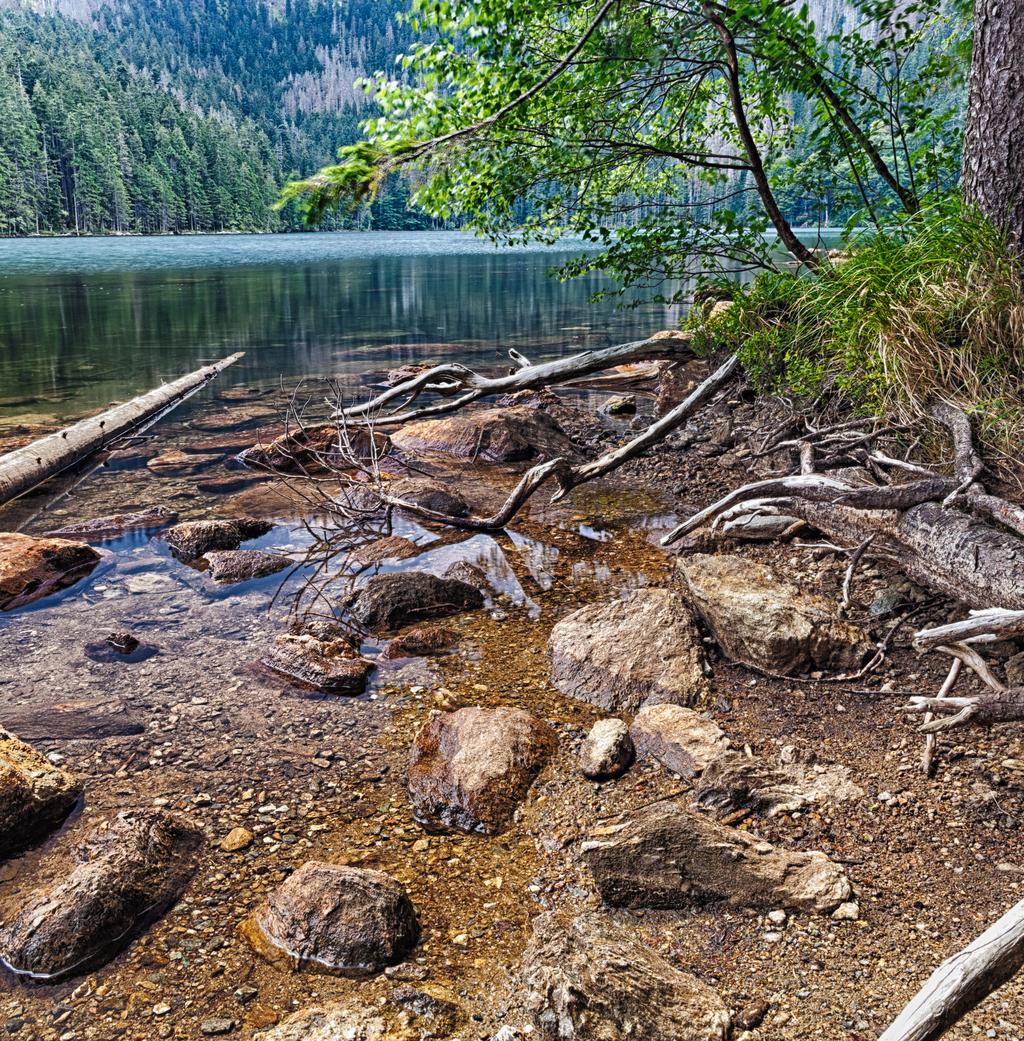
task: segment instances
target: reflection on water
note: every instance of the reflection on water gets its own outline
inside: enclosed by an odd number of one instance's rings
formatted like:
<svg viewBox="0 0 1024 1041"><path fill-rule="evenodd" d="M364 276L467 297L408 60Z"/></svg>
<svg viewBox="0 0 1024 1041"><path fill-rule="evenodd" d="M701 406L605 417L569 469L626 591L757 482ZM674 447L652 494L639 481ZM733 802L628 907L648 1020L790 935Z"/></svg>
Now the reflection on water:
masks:
<svg viewBox="0 0 1024 1041"><path fill-rule="evenodd" d="M579 250L498 250L459 233L338 234L310 236L233 237L229 239L0 241L0 415L67 415L150 389L170 377L241 349L247 356L218 379L220 389L326 374L347 374L439 357L504 367L511 346L536 359L639 337L675 318L662 307L617 311L613 302L593 303L592 294L604 284L600 275L564 284L547 276L548 269Z"/></svg>

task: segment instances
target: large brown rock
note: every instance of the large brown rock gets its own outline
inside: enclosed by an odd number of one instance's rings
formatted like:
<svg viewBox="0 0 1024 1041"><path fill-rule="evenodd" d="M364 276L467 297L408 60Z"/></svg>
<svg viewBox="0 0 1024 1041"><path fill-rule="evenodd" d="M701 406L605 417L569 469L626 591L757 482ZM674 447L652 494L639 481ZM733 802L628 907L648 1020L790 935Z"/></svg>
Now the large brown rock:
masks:
<svg viewBox="0 0 1024 1041"><path fill-rule="evenodd" d="M420 934L414 907L401 883L382 872L309 860L275 890L243 925L243 933L255 950L270 961L306 971L349 976L369 975L400 962L413 950Z"/></svg>
<svg viewBox="0 0 1024 1041"><path fill-rule="evenodd" d="M600 913L587 913L566 924L553 912L548 912L535 919L531 942L524 953L521 973L523 1010L541 1037L562 1041L724 1041L730 1036L731 1017L720 995L697 978L676 968L640 940L634 926L616 924Z"/></svg>
<svg viewBox="0 0 1024 1041"><path fill-rule="evenodd" d="M176 556L185 561L194 560L211 551L236 550L243 541L260 537L270 531L273 526L270 522L256 518L245 517L234 519L216 519L184 522L167 529L162 535Z"/></svg>
<svg viewBox="0 0 1024 1041"><path fill-rule="evenodd" d="M493 408L472 412L464 412L437 419L407 423L391 436L394 446L409 454L438 453L462 459L494 463L518 462L544 457L573 456L577 453L571 442L552 417L541 409L528 406L514 406L506 408Z"/></svg>
<svg viewBox="0 0 1024 1041"><path fill-rule="evenodd" d="M496 834L508 826L533 781L555 750L558 741L548 726L521 709L469 707L449 713L434 713L417 734L411 751L408 780L415 818L431 826L456 828L469 832Z"/></svg>
<svg viewBox="0 0 1024 1041"><path fill-rule="evenodd" d="M8 856L61 823L75 805L81 793L81 785L71 774L57 768L38 752L0 726L0 858Z"/></svg>
<svg viewBox="0 0 1024 1041"><path fill-rule="evenodd" d="M791 852L780 850L741 831L721 825L672 801L667 800L626 813L617 823L593 830L581 850L603 900L610 906L671 909L709 900L725 900L737 906L803 909L827 913L848 899L852 890L845 872L822 852Z"/></svg>
<svg viewBox="0 0 1024 1041"><path fill-rule="evenodd" d="M350 637L338 626L328 623L310 623L278 637L259 661L264 667L292 681L325 693L354 696L362 694L375 667L373 662L361 656Z"/></svg>
<svg viewBox="0 0 1024 1041"><path fill-rule="evenodd" d="M15 532L0 532L0 610L9 610L22 606L73 584L91 572L101 558L98 552L84 543L51 537L35 538Z"/></svg>
<svg viewBox="0 0 1024 1041"><path fill-rule="evenodd" d="M71 524L47 533L48 537L77 539L91 541L101 541L119 538L132 531L156 530L173 523L177 518L177 513L168 507L156 506L142 510L106 516L87 521Z"/></svg>
<svg viewBox="0 0 1024 1041"><path fill-rule="evenodd" d="M200 832L185 820L165 812L153 810L119 815L91 832L77 851L77 864L67 874L34 893L23 908L0 929L0 957L14 973L27 977L52 982L84 973L108 961L128 944L137 931L166 910L181 894L194 872L196 852L202 840Z"/></svg>
<svg viewBox="0 0 1024 1041"><path fill-rule="evenodd" d="M873 648L861 629L836 617L834 606L821 597L801 590L769 566L737 556L696 554L679 561L691 603L705 621L727 657L774 673L793 675L820 669L843 671L857 668Z"/></svg>
<svg viewBox="0 0 1024 1041"><path fill-rule="evenodd" d="M455 488L440 481L428 478L406 477L387 482L385 489L387 494L427 510L455 517L467 517L472 510L467 501Z"/></svg>
<svg viewBox="0 0 1024 1041"><path fill-rule="evenodd" d="M375 575L346 599L345 605L358 623L372 630L393 631L411 623L447 616L481 608L485 604L480 590L464 582L454 579L440 578L426 572L408 571Z"/></svg>
<svg viewBox="0 0 1024 1041"><path fill-rule="evenodd" d="M672 704L648 705L637 714L629 731L639 759L652 758L676 774L688 778L700 773L729 747L730 741L716 723L691 709Z"/></svg>
<svg viewBox="0 0 1024 1041"><path fill-rule="evenodd" d="M687 603L677 594L667 589L642 589L617 600L587 605L559 621L551 632L548 647L552 662L552 681L565 695L598 705L606 711L636 713L643 705L663 703L692 704L707 691L700 638Z"/></svg>

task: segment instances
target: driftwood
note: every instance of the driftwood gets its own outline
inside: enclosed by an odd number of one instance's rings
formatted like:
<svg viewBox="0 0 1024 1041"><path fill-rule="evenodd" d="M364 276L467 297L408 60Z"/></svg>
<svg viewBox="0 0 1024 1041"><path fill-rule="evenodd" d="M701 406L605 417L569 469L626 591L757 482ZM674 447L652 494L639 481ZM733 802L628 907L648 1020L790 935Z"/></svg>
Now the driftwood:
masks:
<svg viewBox="0 0 1024 1041"><path fill-rule="evenodd" d="M910 1003L878 1041L934 1041L1016 973L1024 962L1024 899L1001 917L996 923L964 949L948 958L939 966Z"/></svg>
<svg viewBox="0 0 1024 1041"><path fill-rule="evenodd" d="M203 387L227 367L240 359L244 353L236 353L220 361L202 368L122 404L0 457L0 506L5 504L31 490L50 478L78 464L127 434L145 428Z"/></svg>

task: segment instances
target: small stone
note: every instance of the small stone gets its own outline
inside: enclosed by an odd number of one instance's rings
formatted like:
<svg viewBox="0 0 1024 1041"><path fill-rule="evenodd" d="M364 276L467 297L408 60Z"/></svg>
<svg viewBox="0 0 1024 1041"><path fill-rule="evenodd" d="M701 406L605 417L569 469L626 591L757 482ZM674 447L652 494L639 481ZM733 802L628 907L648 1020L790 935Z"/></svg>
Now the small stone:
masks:
<svg viewBox="0 0 1024 1041"><path fill-rule="evenodd" d="M768 912L767 919L774 925L781 926L787 921L787 917L786 911L779 909Z"/></svg>
<svg viewBox="0 0 1024 1041"><path fill-rule="evenodd" d="M220 845L222 850L230 853L244 851L250 847L254 839L253 833L243 827L236 827L229 832L222 840Z"/></svg>
<svg viewBox="0 0 1024 1041"><path fill-rule="evenodd" d="M760 1026L766 1017L770 1007L766 1001L755 1001L744 1007L734 1018L734 1025L742 1030L753 1030Z"/></svg>
<svg viewBox="0 0 1024 1041"><path fill-rule="evenodd" d="M201 1023L200 1028L201 1033L205 1036L222 1036L231 1033L234 1029L236 1022L232 1019L217 1017L205 1020Z"/></svg>
<svg viewBox="0 0 1024 1041"><path fill-rule="evenodd" d="M237 989L234 993L235 1000L242 1004L248 1004L258 996L258 989L250 986L245 986Z"/></svg>
<svg viewBox="0 0 1024 1041"><path fill-rule="evenodd" d="M833 920L842 921L853 921L859 919L859 904L853 901L848 901L839 905L832 914Z"/></svg>
<svg viewBox="0 0 1024 1041"><path fill-rule="evenodd" d="M606 780L615 778L626 772L633 763L635 754L634 745L627 726L622 720L615 718L598 720L591 729L582 747L580 757L582 773L588 778L594 780Z"/></svg>
<svg viewBox="0 0 1024 1041"><path fill-rule="evenodd" d="M171 1006L166 1003L160 1003L153 1007L152 1011L154 1016L163 1016L167 1014L171 1011Z"/></svg>

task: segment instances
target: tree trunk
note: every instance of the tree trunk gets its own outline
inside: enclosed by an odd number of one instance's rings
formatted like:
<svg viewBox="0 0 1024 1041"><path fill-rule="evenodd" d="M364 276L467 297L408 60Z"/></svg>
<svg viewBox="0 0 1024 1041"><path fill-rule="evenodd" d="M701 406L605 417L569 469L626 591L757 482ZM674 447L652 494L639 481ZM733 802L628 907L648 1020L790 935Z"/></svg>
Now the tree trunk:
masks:
<svg viewBox="0 0 1024 1041"><path fill-rule="evenodd" d="M1018 249L1024 249L1024 2L1020 0L975 0L972 68L970 75L968 112L964 143L963 188L965 200L978 206L982 213L1004 232Z"/></svg>

